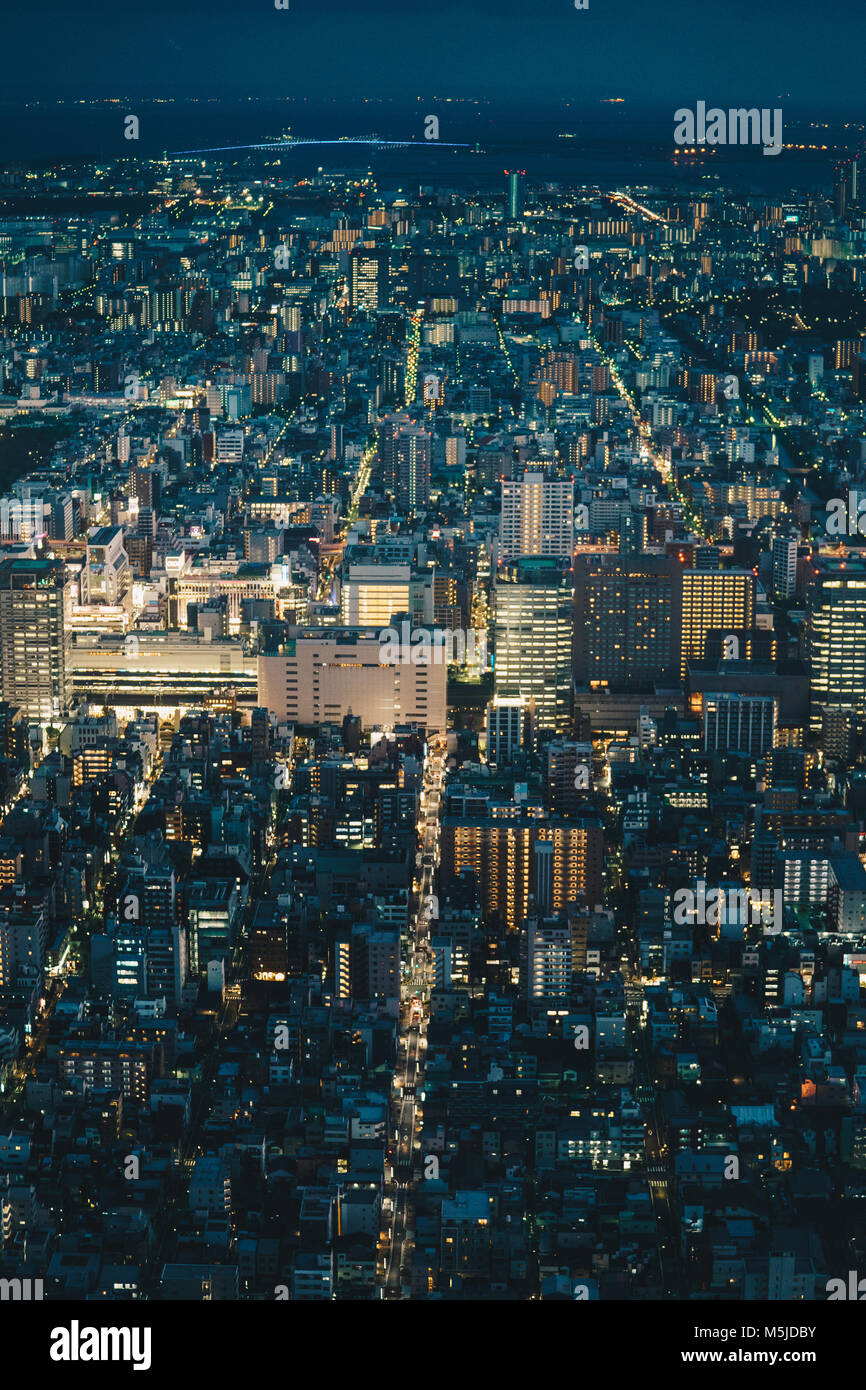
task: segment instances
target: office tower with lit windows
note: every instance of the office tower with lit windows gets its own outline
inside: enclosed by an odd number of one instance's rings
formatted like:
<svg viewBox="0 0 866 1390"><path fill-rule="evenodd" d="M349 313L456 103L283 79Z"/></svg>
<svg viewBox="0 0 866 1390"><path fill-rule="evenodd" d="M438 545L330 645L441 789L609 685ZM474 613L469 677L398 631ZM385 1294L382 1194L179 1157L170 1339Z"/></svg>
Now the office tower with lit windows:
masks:
<svg viewBox="0 0 866 1390"><path fill-rule="evenodd" d="M805 638L805 654L810 670L813 715L827 708L848 712L862 718L866 715L866 566L850 558L846 561L822 560L819 573L814 576L808 590Z"/></svg>
<svg viewBox="0 0 866 1390"><path fill-rule="evenodd" d="M350 267L349 284L350 304L353 309L360 308L371 310L386 306L389 301L389 279L390 271L388 249L361 245L353 249L349 256Z"/></svg>
<svg viewBox="0 0 866 1390"><path fill-rule="evenodd" d="M0 667L3 699L22 708L33 723L49 724L65 714L71 695L71 626L72 582L65 565L54 559L9 558L0 562Z"/></svg>
<svg viewBox="0 0 866 1390"><path fill-rule="evenodd" d="M500 537L501 559L511 560L521 556L555 556L570 560L574 547L574 481L551 478L541 471L525 472L519 479L501 481L501 508Z"/></svg>
<svg viewBox="0 0 866 1390"><path fill-rule="evenodd" d="M574 673L577 686L623 687L629 684L649 685L676 670L676 632L674 622L680 567L673 558L653 555L640 556L578 555L575 560L575 612Z"/></svg>
<svg viewBox="0 0 866 1390"><path fill-rule="evenodd" d="M498 568L493 586L495 695L524 698L535 734L540 728L568 732L571 712L573 608L572 572L565 562L553 557L525 557Z"/></svg>
<svg viewBox="0 0 866 1390"><path fill-rule="evenodd" d="M739 570L715 571L683 570L680 577L680 676L684 680L689 661L701 661L717 652L727 658L737 659L746 655L746 645L755 623L755 576L751 571Z"/></svg>

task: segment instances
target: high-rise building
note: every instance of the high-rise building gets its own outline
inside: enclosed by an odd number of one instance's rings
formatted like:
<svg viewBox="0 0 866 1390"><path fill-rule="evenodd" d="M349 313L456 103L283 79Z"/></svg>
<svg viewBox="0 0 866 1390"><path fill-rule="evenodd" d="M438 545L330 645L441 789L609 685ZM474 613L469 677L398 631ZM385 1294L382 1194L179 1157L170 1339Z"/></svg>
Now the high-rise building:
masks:
<svg viewBox="0 0 866 1390"><path fill-rule="evenodd" d="M24 885L12 884L0 891L0 988L14 986L18 972L23 967L30 967L37 972L42 970L48 935L44 898L29 895Z"/></svg>
<svg viewBox="0 0 866 1390"><path fill-rule="evenodd" d="M121 1092L125 1099L146 1104L152 1079L157 1070L156 1049L153 1043L124 1043L111 1041L71 1040L60 1045L58 1052L58 1067L63 1080L82 1079L89 1090L94 1088Z"/></svg>
<svg viewBox="0 0 866 1390"><path fill-rule="evenodd" d="M335 944L334 966L336 995L341 999L386 1000L399 998L400 988L399 972L400 956L400 944L399 931L356 922L349 932L341 932Z"/></svg>
<svg viewBox="0 0 866 1390"><path fill-rule="evenodd" d="M495 692L497 696L522 697L528 708L534 731L543 728L564 732L570 728L572 676L573 593L571 569L560 560L553 556L522 558L497 570L493 591L495 662Z"/></svg>
<svg viewBox="0 0 866 1390"><path fill-rule="evenodd" d="M674 559L662 556L621 556L577 555L575 562L575 622L574 669L576 685L585 686L595 683L613 688L633 684L650 684L676 668L678 631L673 619L676 608L680 567Z"/></svg>
<svg viewBox="0 0 866 1390"><path fill-rule="evenodd" d="M507 818L489 814L445 815L442 820L440 882L447 889L464 870L473 869L479 886L479 897L485 920L495 916L509 930L518 930L531 911L531 897L545 914L565 912L571 903L580 902L592 906L601 900L603 876L603 831L600 822L592 817L542 820L529 815Z"/></svg>
<svg viewBox="0 0 866 1390"><path fill-rule="evenodd" d="M371 310L383 307L389 303L389 254L386 248L375 248L362 245L355 248L349 255L350 269L349 286L351 307Z"/></svg>
<svg viewBox="0 0 866 1390"><path fill-rule="evenodd" d="M521 962L523 982L526 998L531 1003L551 1003L568 1000L571 988L573 952L571 927L567 919L530 917L521 927Z"/></svg>
<svg viewBox="0 0 866 1390"><path fill-rule="evenodd" d="M506 212L507 220L515 221L522 215L524 203L524 191L523 186L525 175L524 169L516 171L505 171L507 176L506 195Z"/></svg>
<svg viewBox="0 0 866 1390"><path fill-rule="evenodd" d="M798 539L778 535L773 542L773 588L776 595L781 598L790 598L796 590Z"/></svg>
<svg viewBox="0 0 866 1390"><path fill-rule="evenodd" d="M161 497L161 480L160 475L155 469L143 466L135 466L130 471L128 487L129 496L137 499L140 507L148 507L158 511Z"/></svg>
<svg viewBox="0 0 866 1390"><path fill-rule="evenodd" d="M823 353L812 353L808 355L807 362L808 379L811 385L815 385L823 379L824 371L824 360Z"/></svg>
<svg viewBox="0 0 866 1390"><path fill-rule="evenodd" d="M834 172L834 194L835 212L838 217L843 217L847 209L848 186L846 165L838 165Z"/></svg>
<svg viewBox="0 0 866 1390"><path fill-rule="evenodd" d="M529 914L532 870L532 855L534 822L525 817L509 820L487 817L453 817L445 815L441 824L440 886L447 889L464 869L473 869L478 882L480 903L485 920L495 917L509 930L517 930Z"/></svg>
<svg viewBox="0 0 866 1390"><path fill-rule="evenodd" d="M834 370L839 371L846 371L852 369L855 357L861 349L861 338L843 338L835 342L833 349Z"/></svg>
<svg viewBox="0 0 866 1390"><path fill-rule="evenodd" d="M412 515L424 510L429 502L431 464L432 460L432 433L421 426L415 425L407 415L386 416L378 430L378 449L385 488L393 493L398 508Z"/></svg>
<svg viewBox="0 0 866 1390"><path fill-rule="evenodd" d="M811 670L811 693L813 712L828 706L862 716L866 715L866 568L849 558L842 569L839 564L827 564L809 587L804 653Z"/></svg>
<svg viewBox="0 0 866 1390"><path fill-rule="evenodd" d="M500 527L501 557L506 560L535 555L554 556L570 559L574 548L574 481L553 479L541 472L525 472L520 479L501 481L501 499L502 503Z"/></svg>
<svg viewBox="0 0 866 1390"><path fill-rule="evenodd" d="M771 697L721 693L706 693L703 697L703 732L705 752L738 752L759 758L773 748L775 739L776 701Z"/></svg>
<svg viewBox="0 0 866 1390"><path fill-rule="evenodd" d="M71 693L71 640L70 629L72 583L65 565L59 560L13 558L0 562L0 672L2 676L2 699L23 708L33 723L49 723L66 712Z"/></svg>
<svg viewBox="0 0 866 1390"><path fill-rule="evenodd" d="M632 509L619 515L619 550L621 554L639 554L646 549L648 541L648 522L647 513Z"/></svg>
<svg viewBox="0 0 866 1390"><path fill-rule="evenodd" d="M124 546L123 529L118 526L105 526L93 530L87 540L86 561L81 577L81 597L84 604L120 605L129 587L130 577L129 559Z"/></svg>
<svg viewBox="0 0 866 1390"><path fill-rule="evenodd" d="M256 707L251 711L250 720L250 743L251 755L254 762L261 762L267 760L270 748L271 729L268 711L262 707Z"/></svg>
<svg viewBox="0 0 866 1390"><path fill-rule="evenodd" d="M859 204L859 166L858 159L855 155L850 161L844 161L836 167L834 178L834 197L836 214L840 217L856 210Z"/></svg>
<svg viewBox="0 0 866 1390"><path fill-rule="evenodd" d="M534 847L533 890L538 910L547 914L565 913L574 902L582 902L592 907L601 902L603 874L603 834L600 822L591 817L562 820L555 817L539 822Z"/></svg>
<svg viewBox="0 0 866 1390"><path fill-rule="evenodd" d="M189 965L191 974L197 975L205 971L210 961L229 957L233 948L238 921L238 899L237 884L227 879L190 880L186 887L189 925L188 932Z"/></svg>
<svg viewBox="0 0 866 1390"><path fill-rule="evenodd" d="M522 698L507 699L496 696L487 706L487 758L489 763L499 767L508 767L523 744L524 702Z"/></svg>
<svg viewBox="0 0 866 1390"><path fill-rule="evenodd" d="M821 744L825 757L829 759L836 759L847 762L851 761L855 750L855 721L850 713L836 709L828 705L823 712L821 730Z"/></svg>
<svg viewBox="0 0 866 1390"><path fill-rule="evenodd" d="M72 497L69 493L53 489L48 496L49 511L48 520L48 535L51 540L66 542L72 539L74 532L74 513Z"/></svg>
<svg viewBox="0 0 866 1390"><path fill-rule="evenodd" d="M558 738L550 740L545 749L546 761L545 779L548 802L553 814L567 815L575 812L581 802L592 790L592 742L580 742L570 739Z"/></svg>
<svg viewBox="0 0 866 1390"><path fill-rule="evenodd" d="M755 577L751 571L736 570L718 571L685 570L681 573L680 646L680 676L685 679L688 663L693 660L699 661L711 654L708 649L708 638L713 637L720 646L722 655L734 659L745 656L745 644L754 627L755 617Z"/></svg>

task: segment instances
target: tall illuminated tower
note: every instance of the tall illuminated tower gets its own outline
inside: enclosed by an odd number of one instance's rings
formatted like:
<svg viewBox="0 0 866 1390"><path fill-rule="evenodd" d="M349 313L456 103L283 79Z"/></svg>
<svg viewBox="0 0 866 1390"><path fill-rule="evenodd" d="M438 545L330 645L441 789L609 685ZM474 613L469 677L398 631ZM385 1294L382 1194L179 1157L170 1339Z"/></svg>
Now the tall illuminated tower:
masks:
<svg viewBox="0 0 866 1390"><path fill-rule="evenodd" d="M0 670L3 699L24 709L29 719L35 723L48 724L65 714L70 701L71 685L70 649L71 581L64 563L53 559L10 558L0 562Z"/></svg>
<svg viewBox="0 0 866 1390"><path fill-rule="evenodd" d="M572 673L573 596L572 573L566 562L553 557L525 557L498 569L494 587L495 692L497 696L522 697L529 709L534 729L546 728L562 732L570 730Z"/></svg>
<svg viewBox="0 0 866 1390"><path fill-rule="evenodd" d="M523 185L525 174L525 170L511 171L505 171L507 179L506 192L506 212L508 221L515 221L522 216L524 204L524 190Z"/></svg>
<svg viewBox="0 0 866 1390"><path fill-rule="evenodd" d="M500 536L502 558L507 559L531 555L551 555L570 559L574 546L574 481L550 478L540 472L526 472L519 480L502 480L502 502Z"/></svg>

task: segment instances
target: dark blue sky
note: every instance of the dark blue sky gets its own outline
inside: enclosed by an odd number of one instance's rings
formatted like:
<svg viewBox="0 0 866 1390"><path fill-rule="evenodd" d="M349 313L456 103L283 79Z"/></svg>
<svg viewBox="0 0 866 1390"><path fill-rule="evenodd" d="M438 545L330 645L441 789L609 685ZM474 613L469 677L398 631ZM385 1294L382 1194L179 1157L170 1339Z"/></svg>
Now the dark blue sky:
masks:
<svg viewBox="0 0 866 1390"><path fill-rule="evenodd" d="M123 95L240 97L245 95L355 98L387 93L395 98L478 97L528 109L622 95L632 103L668 109L697 100L765 106L787 103L789 110L864 112L865 0L732 0L710 5L671 0L590 0L589 11L576 12L572 0L380 0L291 0L289 11L276 11L272 0L152 0L128 5L112 0L88 0L80 7L63 0L43 0L36 9L20 0L8 0L3 12L7 59L4 74L5 99Z"/></svg>

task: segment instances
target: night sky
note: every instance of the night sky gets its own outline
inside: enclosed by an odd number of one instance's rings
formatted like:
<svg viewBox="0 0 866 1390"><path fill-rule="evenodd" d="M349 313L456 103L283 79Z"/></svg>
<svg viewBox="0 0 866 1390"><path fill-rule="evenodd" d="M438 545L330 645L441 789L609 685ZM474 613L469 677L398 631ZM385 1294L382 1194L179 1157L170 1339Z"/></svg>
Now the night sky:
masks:
<svg viewBox="0 0 866 1390"><path fill-rule="evenodd" d="M473 97L529 111L622 95L633 106L673 108L697 100L763 106L783 104L800 112L862 114L866 7L860 0L734 0L714 5L671 0L591 0L588 12L575 11L572 0L441 0L425 5L413 0L291 0L289 11L276 11L271 0L153 0L137 4L90 0L81 8L62 0L45 0L38 7L10 0L3 9L7 59L4 72L4 101L80 96L169 96L357 98L387 93L400 102L420 97Z"/></svg>

